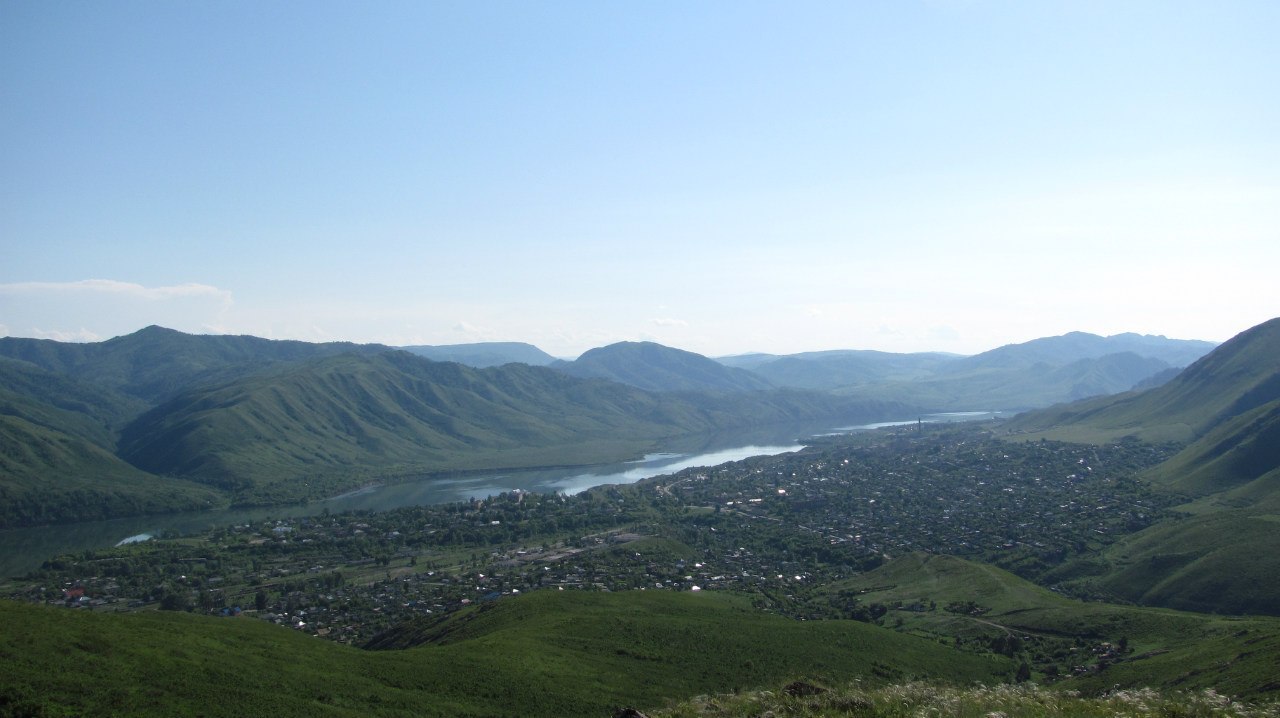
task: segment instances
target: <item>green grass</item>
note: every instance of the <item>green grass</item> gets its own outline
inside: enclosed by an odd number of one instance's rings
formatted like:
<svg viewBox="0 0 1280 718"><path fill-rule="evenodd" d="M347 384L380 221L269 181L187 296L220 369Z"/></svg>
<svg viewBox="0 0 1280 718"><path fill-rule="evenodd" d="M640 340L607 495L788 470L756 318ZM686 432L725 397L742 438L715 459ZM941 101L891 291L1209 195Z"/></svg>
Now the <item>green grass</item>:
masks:
<svg viewBox="0 0 1280 718"><path fill-rule="evenodd" d="M1271 515L1254 510L1229 510L1213 512L1174 521L1166 521L1124 539L1109 548L1100 556L1101 574L1084 580L1108 595L1127 601L1198 611L1210 611L1223 613L1280 615L1280 532Z"/></svg>
<svg viewBox="0 0 1280 718"><path fill-rule="evenodd" d="M55 429L36 424L17 416L0 414L0 528L74 520L87 521L121 516L214 508L225 503L225 499L210 488L190 482L148 474L133 467L91 442Z"/></svg>
<svg viewBox="0 0 1280 718"><path fill-rule="evenodd" d="M929 676L959 683L1000 681L1014 670L1006 659L964 654L930 641L855 622L799 622L756 612L743 600L725 595L660 592L597 593L545 591L488 604L420 632L429 643L405 650L364 651L249 619L219 619L176 613L105 615L0 602L0 657L6 668L0 679L0 704L63 713L149 715L379 715L396 716L495 715L600 716L621 705L656 706L702 693L731 691L796 679L844 681L859 677L879 683Z"/></svg>
<svg viewBox="0 0 1280 718"><path fill-rule="evenodd" d="M855 683L830 689L820 686L806 687L814 694L804 695L806 689L792 684L775 690L733 695L704 696L650 715L654 718L699 718L703 716L743 718L772 715L817 718L854 715L863 718L913 718L917 716L947 716L951 718L1112 718L1119 715L1134 718L1185 718L1217 716L1223 718L1273 718L1280 715L1280 705L1239 703L1212 691L1157 692L1149 689L1119 690L1102 697L1084 697L1044 688L1033 684L959 687L924 683L909 683L874 688Z"/></svg>
<svg viewBox="0 0 1280 718"><path fill-rule="evenodd" d="M1083 641L1083 648L1103 642L1126 642L1130 650L1102 672L1063 681L1064 686L1094 693L1112 686L1175 689L1213 688L1230 695L1280 697L1280 682L1274 677L1274 666L1280 665L1280 619L1268 617L1223 617L1165 609L1076 601L1032 584L999 569L947 556L915 554L897 559L876 570L831 588L861 591L860 600L891 605L933 601L939 606L933 611L893 610L886 617L886 622L902 621L901 630L922 635L979 642L1003 634ZM985 610L975 615L945 611L944 607L953 602L972 602Z"/></svg>

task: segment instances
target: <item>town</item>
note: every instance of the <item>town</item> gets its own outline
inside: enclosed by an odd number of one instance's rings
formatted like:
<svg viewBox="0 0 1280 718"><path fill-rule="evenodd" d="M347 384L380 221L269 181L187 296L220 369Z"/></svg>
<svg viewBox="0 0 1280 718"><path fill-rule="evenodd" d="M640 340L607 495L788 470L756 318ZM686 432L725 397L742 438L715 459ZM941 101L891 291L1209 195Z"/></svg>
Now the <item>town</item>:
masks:
<svg viewBox="0 0 1280 718"><path fill-rule="evenodd" d="M873 568L888 558L911 552L946 553L991 563L1042 583L1069 558L1094 551L1163 517L1177 497L1155 494L1134 477L1169 456L1171 448L1130 441L1102 446L1000 441L981 426L953 426L918 434L916 429L881 430L872 440L827 439L805 451L683 471L624 486L603 486L572 496L512 492L462 503L240 524L193 536L177 536L48 560L41 569L3 584L8 597L91 610L184 610L224 616L254 617L335 641L366 646L381 633L410 619L432 620L475 605L534 590L604 590L733 591L750 595L758 608L801 619L842 618L881 622L893 607L866 604L828 589L831 584Z"/></svg>

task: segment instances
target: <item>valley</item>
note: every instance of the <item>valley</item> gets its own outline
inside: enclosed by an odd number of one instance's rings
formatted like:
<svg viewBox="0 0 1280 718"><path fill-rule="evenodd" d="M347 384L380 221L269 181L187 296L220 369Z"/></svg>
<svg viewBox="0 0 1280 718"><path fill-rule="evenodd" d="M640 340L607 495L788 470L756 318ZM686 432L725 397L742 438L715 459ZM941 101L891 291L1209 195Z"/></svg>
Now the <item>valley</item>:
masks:
<svg viewBox="0 0 1280 718"><path fill-rule="evenodd" d="M16 2L0 9L0 718L1280 718L1280 207L1280 2L540 2Z"/></svg>
<svg viewBox="0 0 1280 718"><path fill-rule="evenodd" d="M189 705L205 688L165 681L148 694L105 689L160 651L162 663L207 675L209 660L222 661L224 679L257 687L243 652L298 651L312 675L345 674L336 691L298 674L270 701L282 714L331 713L601 715L622 704L654 709L701 694L758 689L800 678L834 689L855 678L874 691L910 683L1032 683L1061 696L1153 689L1152 701L1205 689L1263 705L1280 697L1271 669L1280 659L1280 609L1273 553L1275 356L1271 351L1280 322L1258 326L1149 386L1005 418L952 422L960 413L925 417L924 405L883 395L900 377L860 392L758 386L735 370L715 379L717 362L653 345L607 347L575 377L552 366L502 365L481 370L386 349L216 369L208 382L169 360L178 380L151 407L90 392L70 370L58 384L31 380L45 369L9 365L10 420L101 451L98 492L129 486L104 468L127 465L139 481L181 482L251 506L178 531L140 530L135 542L46 554L0 584L14 626L0 649L25 661L0 689L12 705L149 714ZM1097 345L1069 337L996 351L982 361L985 382L1064 376L1046 364L1045 347ZM518 457L567 455L582 463L615 452L652 454L644 464L512 473ZM91 667L78 687L43 678L54 645L34 635L63 635ZM931 372L962 359L932 356L922 362L895 357L885 371ZM162 632L206 646L199 656L165 647ZM41 463L12 450L5 459L37 478ZM677 372L706 389L655 390ZM770 426L779 416L808 422L803 433ZM203 338L159 333L205 352ZM1068 355L1059 367L1098 359ZM411 482L412 468L437 468ZM46 469L62 460L46 451Z"/></svg>

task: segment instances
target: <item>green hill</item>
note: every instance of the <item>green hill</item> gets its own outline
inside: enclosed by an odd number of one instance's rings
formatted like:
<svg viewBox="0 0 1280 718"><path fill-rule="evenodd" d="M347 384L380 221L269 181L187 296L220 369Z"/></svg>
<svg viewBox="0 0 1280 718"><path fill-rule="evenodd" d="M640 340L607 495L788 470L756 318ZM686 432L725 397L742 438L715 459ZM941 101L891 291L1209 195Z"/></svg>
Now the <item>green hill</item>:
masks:
<svg viewBox="0 0 1280 718"><path fill-rule="evenodd" d="M1194 499L1182 508L1191 514L1178 520L1163 522L1125 538L1083 566L1069 565L1060 570L1065 584L1081 592L1127 601L1207 612L1280 615L1280 491L1280 401L1274 401L1227 420L1146 475L1152 484Z"/></svg>
<svg viewBox="0 0 1280 718"><path fill-rule="evenodd" d="M188 392L145 414L122 431L120 455L135 466L154 473L188 478L235 492L239 500L270 501L321 495L355 485L370 476L546 465L586 464L641 454L658 438L726 428L830 417L875 416L889 409L881 404L796 392L765 392L751 395L655 394L614 382L574 378L553 370L517 364L485 369L429 361L400 351L370 356L344 356L280 368L216 387Z"/></svg>
<svg viewBox="0 0 1280 718"><path fill-rule="evenodd" d="M99 446L82 438L40 425L18 416L0 414L0 520L0 527L110 518L115 516L211 508L225 502L215 491L189 482L153 476L135 468Z"/></svg>
<svg viewBox="0 0 1280 718"><path fill-rule="evenodd" d="M350 353L376 354L390 349L384 346L343 343L316 344L298 341L269 340L250 336L192 335L156 326L151 326L131 334L96 343L71 343L8 337L0 339L0 356L21 360L50 371L152 403L163 400L194 385L213 383L252 373L270 364L297 362Z"/></svg>
<svg viewBox="0 0 1280 718"><path fill-rule="evenodd" d="M253 337L193 336L153 326L130 335L89 345L26 339L0 338L0 417L6 417L6 472L0 475L0 491L10 502L0 507L0 524L58 521L102 514L94 507L127 512L208 504L210 493L171 479L190 479L222 491L221 502L274 503L327 496L381 478L451 471L590 464L627 459L649 450L657 439L718 430L808 420L857 421L911 413L915 407L795 391L653 393L612 381L574 378L553 370L518 363L484 369L434 361L379 346L270 341ZM137 501L132 496L147 485L165 501ZM690 354L726 377L735 371ZM32 491L43 492L36 511ZM117 489L132 498L117 501ZM74 493L80 506L67 504Z"/></svg>
<svg viewBox="0 0 1280 718"><path fill-rule="evenodd" d="M0 414L22 417L34 423L78 436L108 449L114 448L115 432L121 425L147 408L147 403L117 392L38 367L27 362L0 357Z"/></svg>
<svg viewBox="0 0 1280 718"><path fill-rule="evenodd" d="M873 684L928 675L941 682L999 681L1013 670L1007 659L962 653L934 642L851 621L799 622L756 612L745 601L726 595L661 592L543 592L502 600L456 616L433 630L433 643L406 650L362 651L254 620L212 618L167 612L109 615L0 602L0 653L7 669L0 676L0 705L15 713L156 715L567 716L607 716L618 706L656 707L673 700L787 681L797 677L843 682L860 676Z"/></svg>
<svg viewBox="0 0 1280 718"><path fill-rule="evenodd" d="M1062 406L1017 417L1004 426L1008 433L1025 438L1045 437L1091 441L1128 436L1149 439L1178 439L1188 446L1144 475L1155 486L1189 499L1183 508L1190 515L1179 520L1159 523L1108 548L1101 556L1060 567L1055 577L1068 588L1104 597L1192 610L1280 615L1280 531L1276 531L1280 481L1280 319L1272 319L1231 339L1160 387Z"/></svg>
<svg viewBox="0 0 1280 718"><path fill-rule="evenodd" d="M651 342L622 342L588 351L572 362L564 362L553 365L559 370L574 376L606 379L651 391L700 391L723 392L760 391L774 388L770 382L746 370L726 366L716 361L695 353L668 347Z"/></svg>
<svg viewBox="0 0 1280 718"><path fill-rule="evenodd" d="M226 502L213 490L188 482L152 476L115 455L116 432L127 419L146 405L137 399L45 370L24 361L0 358L0 527L107 518L120 515L206 508Z"/></svg>
<svg viewBox="0 0 1280 718"><path fill-rule="evenodd" d="M1173 379L1157 388L1113 397L1106 397L1030 413L1010 421L1006 428L1011 432L1040 433L1057 438L1081 437L1116 438L1128 435L1157 440L1194 440L1220 424L1248 411L1280 398L1280 321L1279 317L1243 332L1195 362Z"/></svg>
<svg viewBox="0 0 1280 718"><path fill-rule="evenodd" d="M1169 490L1196 497L1213 495L1212 504L1228 508L1241 508L1269 501L1278 508L1280 472L1280 399L1241 413L1224 421L1170 459L1149 472L1147 476L1152 482Z"/></svg>
<svg viewBox="0 0 1280 718"><path fill-rule="evenodd" d="M1084 566L1066 565L1061 572L1064 586L1102 598L1212 613L1280 615L1280 514L1255 510L1227 510L1193 516L1177 521L1161 523L1124 539Z"/></svg>
<svg viewBox="0 0 1280 718"><path fill-rule="evenodd" d="M1096 666L1060 683L1064 687L1095 693L1113 686L1191 689L1213 688L1228 695L1280 698L1280 683L1275 681L1274 666L1280 664L1280 618L1231 618L1157 608L1118 605L1069 599L993 567L943 555L909 554L828 590L854 592L862 602L902 607L890 611L885 621L903 621L899 630L1006 650L1017 647L1041 675L1054 666L1052 677L1070 676L1075 665L1092 663ZM1099 647L1111 644L1110 655L1099 661ZM1012 647L1006 639L1018 638Z"/></svg>

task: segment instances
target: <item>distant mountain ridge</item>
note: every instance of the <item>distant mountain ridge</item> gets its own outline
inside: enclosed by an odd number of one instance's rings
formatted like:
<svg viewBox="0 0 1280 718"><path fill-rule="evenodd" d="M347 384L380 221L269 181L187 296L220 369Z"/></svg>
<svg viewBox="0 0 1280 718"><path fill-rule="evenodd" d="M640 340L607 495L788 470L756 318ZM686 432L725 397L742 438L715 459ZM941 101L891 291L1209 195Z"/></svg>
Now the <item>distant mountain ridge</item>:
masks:
<svg viewBox="0 0 1280 718"><path fill-rule="evenodd" d="M716 360L727 366L745 369L764 378L774 385L811 389L835 389L887 381L908 381L928 377L948 363L961 357L942 353L922 353L900 354L870 350L834 350L783 355L754 354L721 358Z"/></svg>
<svg viewBox="0 0 1280 718"><path fill-rule="evenodd" d="M706 391L725 392L762 391L775 388L773 384L756 374L740 369L726 366L702 355L649 342L623 342L587 351L572 362L563 362L553 365L556 369L572 376L607 379L650 391Z"/></svg>
<svg viewBox="0 0 1280 718"><path fill-rule="evenodd" d="M1129 333L1106 337L1080 332L1007 345L973 356L932 353L902 354L871 351L827 351L786 355L750 354L718 359L727 366L746 369L779 386L836 391L840 393L895 400L925 406L938 411L982 409L1024 409L1125 391L1171 368L1185 366L1214 348L1214 343Z"/></svg>
<svg viewBox="0 0 1280 718"><path fill-rule="evenodd" d="M162 400L197 383L211 383L254 372L272 363L294 362L347 353L374 354L388 351L390 347L337 342L316 344L292 340L272 340L249 336L219 335L192 335L153 325L134 333L95 343L71 343L8 337L0 338L0 356L27 362L43 369L97 385L149 402Z"/></svg>
<svg viewBox="0 0 1280 718"><path fill-rule="evenodd" d="M1163 385L1150 390L1094 400L1029 414L1014 421L1009 428L1019 431L1033 431L1056 427L1080 426L1112 436L1135 435L1141 438L1167 438L1189 440L1200 436L1213 427L1243 412L1280 398L1280 319L1273 319L1243 332L1201 358Z"/></svg>
<svg viewBox="0 0 1280 718"><path fill-rule="evenodd" d="M1093 593L1135 602L1198 611L1280 614L1280 597L1271 587L1270 578L1280 574L1280 531L1276 531L1275 516L1280 509L1280 317L1240 333L1163 384L1153 388L1030 412L1007 422L1003 429L1013 436L1109 441L1130 437L1185 443L1186 447L1145 476L1154 485L1186 499L1186 518L1154 525L1111 546L1099 559L1060 568L1058 579Z"/></svg>
<svg viewBox="0 0 1280 718"><path fill-rule="evenodd" d="M974 356L962 358L947 368L953 371L964 371L979 367L1031 366L1040 363L1060 365L1086 359L1096 359L1110 354L1127 353L1159 360L1173 367L1187 366L1214 349L1216 345L1206 341L1169 339L1163 336L1124 333L1105 337L1084 332L1072 332L1059 336L1039 338L1022 343L1006 345Z"/></svg>

